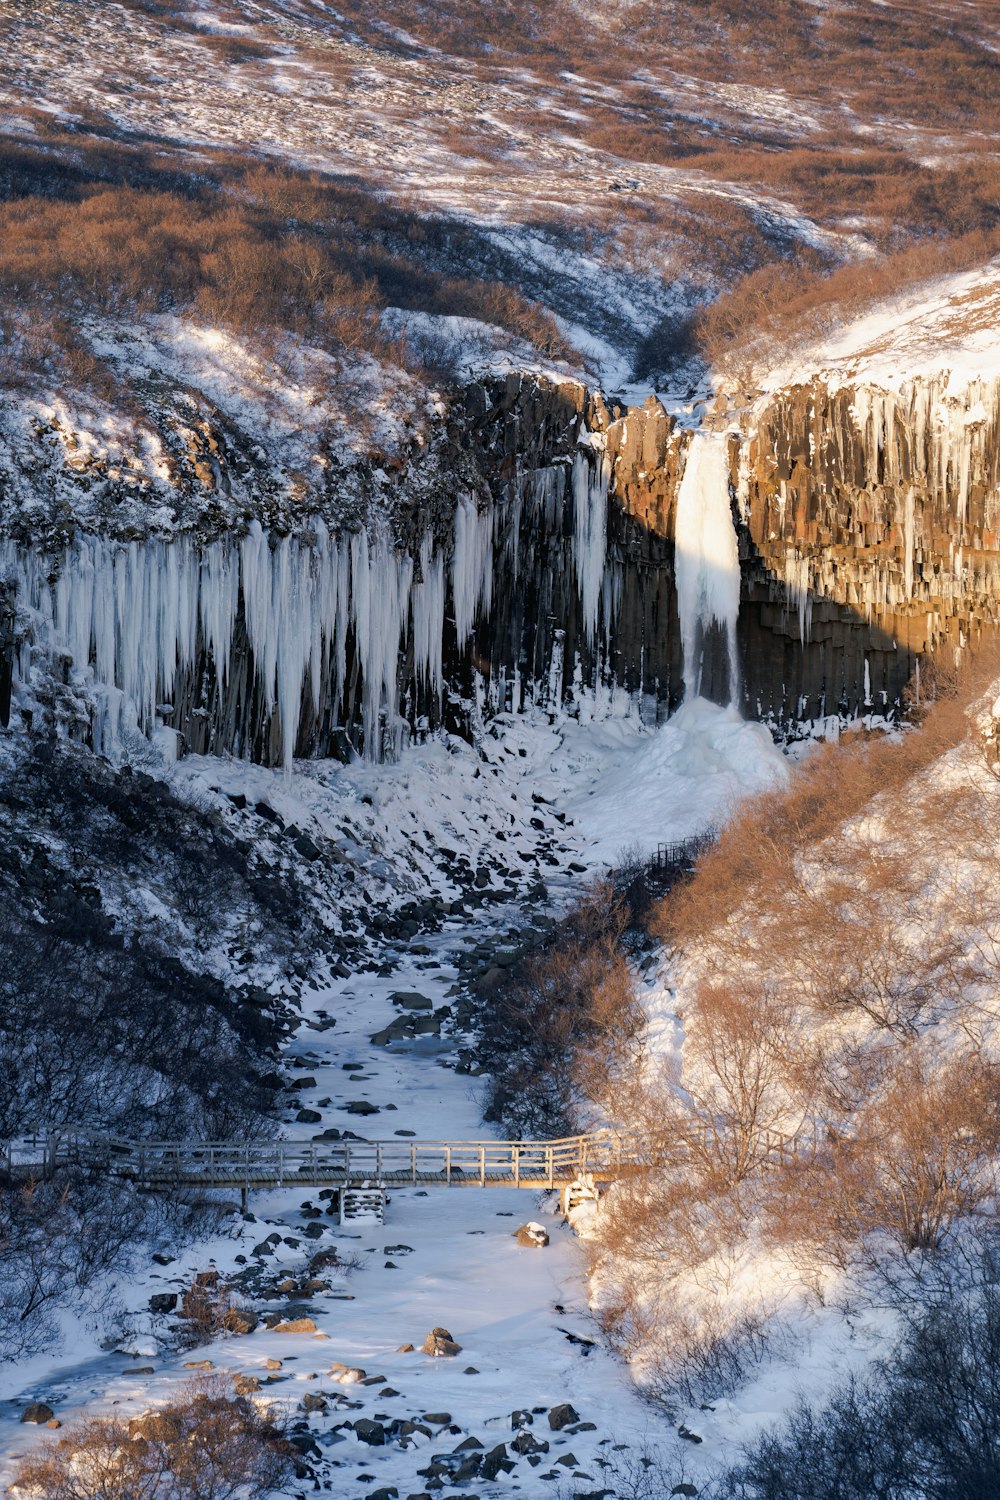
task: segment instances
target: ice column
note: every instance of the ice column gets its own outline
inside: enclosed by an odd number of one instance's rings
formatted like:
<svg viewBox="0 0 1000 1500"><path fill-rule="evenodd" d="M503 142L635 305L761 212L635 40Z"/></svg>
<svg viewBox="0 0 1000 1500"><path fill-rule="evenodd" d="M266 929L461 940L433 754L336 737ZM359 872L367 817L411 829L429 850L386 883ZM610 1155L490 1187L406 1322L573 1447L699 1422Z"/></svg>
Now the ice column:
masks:
<svg viewBox="0 0 1000 1500"><path fill-rule="evenodd" d="M606 459L602 457L595 470L584 455L578 452L574 458L572 476L574 507L574 556L582 609L583 624L588 642L592 642L596 634L600 598L605 569L607 546L607 509L610 469Z"/></svg>
<svg viewBox="0 0 1000 1500"><path fill-rule="evenodd" d="M739 701L739 672L736 632L740 598L740 568L737 538L731 510L727 437L723 434L696 433L689 446L685 470L678 493L675 538L676 580L683 653L684 699L693 699L700 691L702 649L706 630L715 622L724 629L727 638L730 702Z"/></svg>

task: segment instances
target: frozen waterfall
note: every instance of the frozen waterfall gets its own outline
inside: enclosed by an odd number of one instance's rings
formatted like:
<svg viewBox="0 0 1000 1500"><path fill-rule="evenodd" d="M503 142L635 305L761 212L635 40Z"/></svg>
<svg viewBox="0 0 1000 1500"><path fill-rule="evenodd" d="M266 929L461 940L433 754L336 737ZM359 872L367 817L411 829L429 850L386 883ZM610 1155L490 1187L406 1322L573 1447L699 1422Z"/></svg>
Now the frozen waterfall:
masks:
<svg viewBox="0 0 1000 1500"><path fill-rule="evenodd" d="M730 703L738 703L740 685L736 630L739 611L741 577L737 538L732 516L727 436L719 433L696 433L689 446L685 469L678 492L675 536L676 584L683 653L684 698L688 702L700 694L705 635L714 622L726 633Z"/></svg>

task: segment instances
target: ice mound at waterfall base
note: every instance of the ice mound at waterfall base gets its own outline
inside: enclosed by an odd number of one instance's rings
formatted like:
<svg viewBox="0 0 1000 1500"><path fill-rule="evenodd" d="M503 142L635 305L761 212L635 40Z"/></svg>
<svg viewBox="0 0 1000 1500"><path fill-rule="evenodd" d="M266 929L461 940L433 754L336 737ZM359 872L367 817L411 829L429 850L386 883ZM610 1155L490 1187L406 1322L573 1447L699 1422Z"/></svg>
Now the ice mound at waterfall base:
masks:
<svg viewBox="0 0 1000 1500"><path fill-rule="evenodd" d="M682 705L668 721L648 735L638 736L619 721L587 726L590 747L607 759L584 793L572 799L568 811L588 843L588 855L596 864L613 865L622 849L637 845L651 854L658 843L681 840L722 824L742 796L785 784L789 762L762 724L743 720L734 706L724 708L697 696Z"/></svg>

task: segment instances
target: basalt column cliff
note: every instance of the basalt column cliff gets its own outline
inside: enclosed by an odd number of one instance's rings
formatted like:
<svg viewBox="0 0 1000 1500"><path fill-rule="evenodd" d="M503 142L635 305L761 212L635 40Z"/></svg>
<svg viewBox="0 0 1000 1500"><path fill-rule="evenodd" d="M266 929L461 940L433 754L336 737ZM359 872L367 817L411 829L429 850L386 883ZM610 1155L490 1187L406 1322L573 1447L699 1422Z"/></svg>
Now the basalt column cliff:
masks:
<svg viewBox="0 0 1000 1500"><path fill-rule="evenodd" d="M787 732L818 717L893 712L922 655L943 645L960 645L1000 617L998 382L982 382L956 394L928 379L889 392L812 384L781 390L740 414L717 419L714 433L681 430L656 399L624 412L577 383L518 376L477 383L451 404L437 438L433 484L418 459L394 478L390 502L370 496L350 519L308 514L282 536L253 523L243 535L172 534L125 539L73 529L47 549L12 533L0 545L0 711L111 750L130 734L154 735L167 753L227 751L275 764L299 754L393 754L407 735L443 721L460 729L479 713L536 706L602 713L612 695L627 695L650 721L671 712L687 689L737 706Z"/></svg>

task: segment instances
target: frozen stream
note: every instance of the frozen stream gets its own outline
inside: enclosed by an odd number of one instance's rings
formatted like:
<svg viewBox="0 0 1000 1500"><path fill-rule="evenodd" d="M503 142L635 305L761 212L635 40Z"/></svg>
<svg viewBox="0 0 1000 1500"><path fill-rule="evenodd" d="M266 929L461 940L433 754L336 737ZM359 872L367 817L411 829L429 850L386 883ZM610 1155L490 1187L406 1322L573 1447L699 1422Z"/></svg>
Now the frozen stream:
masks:
<svg viewBox="0 0 1000 1500"><path fill-rule="evenodd" d="M315 1189L251 1194L252 1223L234 1214L219 1237L191 1248L165 1267L148 1261L123 1292L133 1320L116 1353L103 1352L78 1321L68 1325L64 1348L0 1373L0 1466L45 1435L14 1420L27 1399L45 1399L64 1423L83 1411L134 1414L170 1397L191 1377L188 1360L261 1380L264 1391L299 1421L303 1396L325 1395L328 1410L307 1417L321 1457L315 1461L334 1494L363 1497L393 1485L402 1497L426 1492L418 1470L471 1436L489 1450L512 1439L511 1411L539 1407L533 1431L551 1447L535 1467L522 1455L511 1475L470 1486L479 1495L587 1493L601 1488L601 1460L620 1442L635 1450L653 1444L681 1457L676 1431L638 1397L628 1371L603 1348L588 1310L583 1246L554 1213L556 1196L496 1188L394 1190L384 1222L338 1226ZM736 796L779 777L784 760L764 730L702 700L653 733L624 718L595 724L510 722L488 750L497 775L473 749L431 741L392 767L319 768L291 779L237 762L186 760L172 772L201 796L209 785L269 799L301 827L336 819L337 797L371 808L383 861L395 869L417 836L463 846L476 861L502 855L513 873L531 844L558 848L557 867L544 866L551 900L558 904L574 886L584 865L600 870L627 843L683 836L720 820ZM461 952L490 949L511 928L538 917L538 909L496 903L448 920L442 929L411 940L384 939L379 968L306 990L301 1026L287 1048L287 1072L309 1085L296 1089L286 1132L301 1139L331 1127L375 1138L475 1138L485 1135L478 1082L454 1068L462 1033L376 1047L370 1038L401 1013L392 992L419 993L435 1009L455 1002ZM332 1287L307 1301L317 1333L279 1334L264 1328L183 1354L169 1353L158 1336L168 1321L149 1317L149 1295L182 1289L196 1272L216 1268L224 1278L257 1263L261 1290L303 1273L312 1254L331 1246L359 1263L349 1274L323 1272ZM406 1447L368 1447L343 1423L365 1417L388 1421L445 1413L452 1419ZM455 1360L398 1352L442 1324L463 1348ZM569 1400L587 1427L572 1433L550 1433L545 1411ZM519 1223L542 1218L552 1238L546 1249L519 1248L512 1235ZM340 1386L330 1371L335 1362L364 1369L381 1384ZM538 812L562 807L571 820L562 826L546 811L546 834L534 830ZM258 1310L280 1310L296 1297L258 1295ZM506 820L511 841L496 844L489 818ZM315 1110L319 1122L293 1123L298 1109ZM378 1112L362 1116L347 1109L364 1101ZM273 1254L253 1254L271 1236Z"/></svg>

